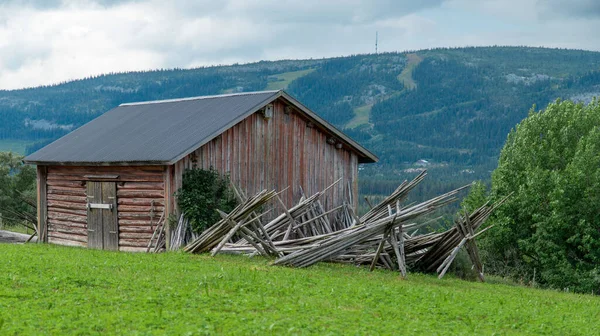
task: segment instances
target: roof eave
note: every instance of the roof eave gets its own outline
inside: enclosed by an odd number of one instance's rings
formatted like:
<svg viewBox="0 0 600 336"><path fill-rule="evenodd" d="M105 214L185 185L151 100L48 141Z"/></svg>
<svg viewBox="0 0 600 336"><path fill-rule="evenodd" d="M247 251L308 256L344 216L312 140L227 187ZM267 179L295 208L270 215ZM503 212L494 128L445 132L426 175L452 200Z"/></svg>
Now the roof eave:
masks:
<svg viewBox="0 0 600 336"><path fill-rule="evenodd" d="M379 158L373 159L369 157L359 157L358 162L359 164L366 163L374 163L378 162Z"/></svg>
<svg viewBox="0 0 600 336"><path fill-rule="evenodd" d="M46 166L161 166L170 165L169 161L124 161L102 162L91 162L87 161L83 162L69 161L47 161L27 160L23 160L24 163L33 165Z"/></svg>

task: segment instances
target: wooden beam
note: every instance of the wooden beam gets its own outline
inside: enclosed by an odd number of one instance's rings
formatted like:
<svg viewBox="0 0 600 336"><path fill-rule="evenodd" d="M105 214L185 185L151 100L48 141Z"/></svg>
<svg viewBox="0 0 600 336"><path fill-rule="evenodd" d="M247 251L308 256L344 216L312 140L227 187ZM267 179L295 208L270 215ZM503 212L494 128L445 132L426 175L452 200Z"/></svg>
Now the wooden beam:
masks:
<svg viewBox="0 0 600 336"><path fill-rule="evenodd" d="M374 257L370 266L370 267L369 271L372 272L376 266L378 260L380 255L383 250L385 242L386 242L389 235L390 230L386 230L382 237L380 241Z"/></svg>
<svg viewBox="0 0 600 336"><path fill-rule="evenodd" d="M37 166L37 208L38 230L38 242L48 242L47 227L47 166Z"/></svg>
<svg viewBox="0 0 600 336"><path fill-rule="evenodd" d="M367 196L364 197L364 198L366 202L370 209L371 211L373 208L373 207Z"/></svg>
<svg viewBox="0 0 600 336"><path fill-rule="evenodd" d="M164 187L164 201L166 205L164 212L166 227L165 235L166 241L166 249L167 251L170 247L171 230L169 222L170 215L175 213L175 201L174 192L172 184L173 180L172 181L174 165L166 166L165 172Z"/></svg>
<svg viewBox="0 0 600 336"><path fill-rule="evenodd" d="M478 277L481 282L485 282L485 278L483 272L483 265L480 258L477 246L475 242L474 238L472 238L467 241L466 245L469 256L478 274ZM464 212L466 230L470 237L472 237L475 235L469 216L469 212L465 208Z"/></svg>

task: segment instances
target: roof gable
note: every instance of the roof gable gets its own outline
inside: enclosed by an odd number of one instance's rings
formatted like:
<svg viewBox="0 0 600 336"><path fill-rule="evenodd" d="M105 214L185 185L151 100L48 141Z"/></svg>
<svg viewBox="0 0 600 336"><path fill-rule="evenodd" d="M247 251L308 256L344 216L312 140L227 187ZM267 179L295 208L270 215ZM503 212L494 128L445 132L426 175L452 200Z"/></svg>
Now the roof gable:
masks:
<svg viewBox="0 0 600 336"><path fill-rule="evenodd" d="M305 107L283 91L264 91L247 93L122 104L25 158L25 162L36 164L107 165L148 164L172 164L203 145L269 103L280 97L284 98L307 115L346 142L358 152L362 158L361 162L375 162L378 158Z"/></svg>

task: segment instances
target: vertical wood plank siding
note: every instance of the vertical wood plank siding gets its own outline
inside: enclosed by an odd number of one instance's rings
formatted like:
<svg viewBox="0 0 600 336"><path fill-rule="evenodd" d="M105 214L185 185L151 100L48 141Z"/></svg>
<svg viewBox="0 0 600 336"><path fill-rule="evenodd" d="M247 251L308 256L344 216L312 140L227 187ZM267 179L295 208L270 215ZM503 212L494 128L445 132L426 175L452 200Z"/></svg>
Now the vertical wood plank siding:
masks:
<svg viewBox="0 0 600 336"><path fill-rule="evenodd" d="M82 246L87 246L87 234L86 189L85 183L88 179L84 175L118 175L117 184L117 200L119 235L119 250L126 251L144 251L153 232L152 224L156 224L165 208L165 166L104 166L100 167L66 166L47 166L47 193L48 241L55 244ZM152 208L154 212L152 217Z"/></svg>
<svg viewBox="0 0 600 336"><path fill-rule="evenodd" d="M178 162L174 166L174 191L181 187L181 176L185 170L197 166L204 169L212 167L222 172L228 173L235 184L251 195L263 189L275 189L279 191L289 186L288 190L280 196L288 208L301 197L301 189L308 196L324 189L338 179L342 178L341 182L331 189L322 200L324 206L328 209L348 201L348 185L352 187L354 207L357 203L357 173L358 157L344 145L341 149L327 142L329 135L311 123L300 113L293 110L288 114L284 113L285 105L284 101L275 101L274 106L274 113L272 118L266 120L260 112L253 114Z"/></svg>

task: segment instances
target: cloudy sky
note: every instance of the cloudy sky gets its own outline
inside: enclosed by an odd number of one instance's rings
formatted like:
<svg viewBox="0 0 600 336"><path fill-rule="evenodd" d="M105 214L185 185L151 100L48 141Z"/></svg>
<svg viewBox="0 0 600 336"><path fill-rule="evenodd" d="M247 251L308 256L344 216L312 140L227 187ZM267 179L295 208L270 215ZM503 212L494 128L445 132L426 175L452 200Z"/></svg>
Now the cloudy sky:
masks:
<svg viewBox="0 0 600 336"><path fill-rule="evenodd" d="M11 89L55 83L101 73L178 67L182 68L280 59L317 58L374 52L375 32L379 32L379 51L401 51L437 47L491 45L523 45L600 50L600 1L594 0L243 0L0 0L0 89Z"/></svg>

